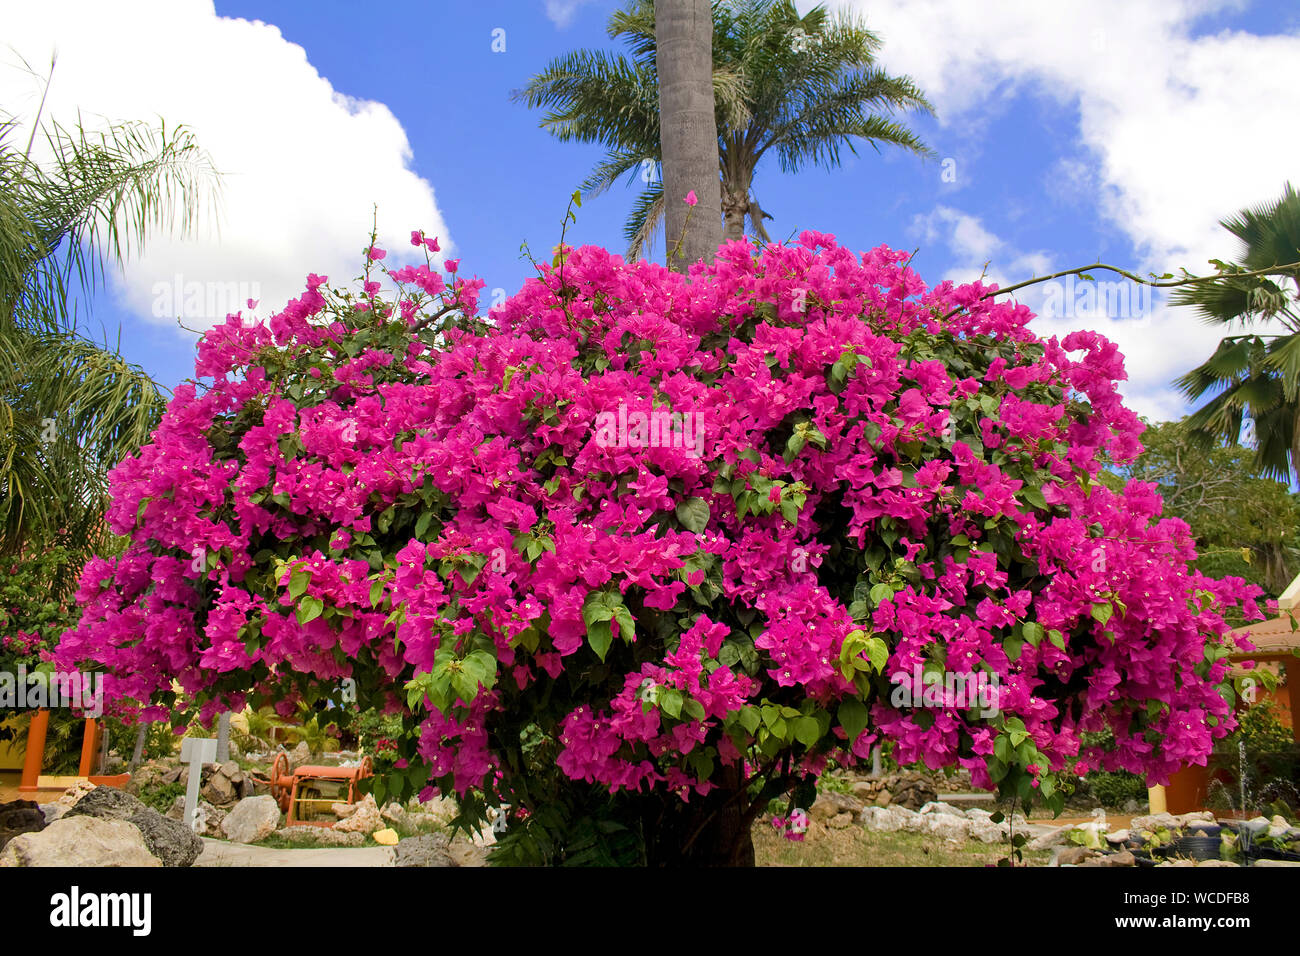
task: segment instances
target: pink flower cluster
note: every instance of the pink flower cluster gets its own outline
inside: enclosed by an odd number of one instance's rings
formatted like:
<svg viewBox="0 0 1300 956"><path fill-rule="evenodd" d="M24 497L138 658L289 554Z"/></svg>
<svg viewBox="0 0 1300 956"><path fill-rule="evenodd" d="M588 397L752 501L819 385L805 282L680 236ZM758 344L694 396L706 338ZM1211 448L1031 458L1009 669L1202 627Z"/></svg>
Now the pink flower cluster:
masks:
<svg viewBox="0 0 1300 956"><path fill-rule="evenodd" d="M556 686L586 688L554 721L563 773L616 788L707 792L711 767L738 766L780 719L803 729L783 748L813 769L831 752L848 763L888 737L902 761L965 766L987 786L999 736L1030 742L1035 769L1066 770L1079 762L1166 777L1231 729L1231 709L1219 691L1228 667L1214 656L1231 607L1259 613L1242 580L1213 581L1188 570L1195 549L1186 525L1160 516L1160 497L1140 482L1114 492L1098 480L1103 464L1138 454L1141 425L1115 389L1125 372L1116 347L1094 332L1038 340L1025 306L995 302L981 285L926 287L902 253L881 247L859 257L811 231L794 246L730 244L686 277L589 246L568 252L561 275L549 267L480 323L430 330L421 319L452 304L473 317L481 282L442 278L431 264L386 273L399 285L391 303L369 282L364 303L349 306L313 275L304 294L266 324L248 327L234 317L202 338L196 368L211 387L180 386L152 442L113 471L110 527L131 540L121 557L89 562L77 597L85 612L57 649L64 667L91 660L112 671L111 695L156 701L176 679L186 692L237 702L250 690L274 688L291 705L296 684L376 672L404 707L403 684L421 675L470 673L474 654L486 654L496 673L443 709L414 700L429 777L466 789L506 770L500 755L524 701L550 700ZM996 722L951 705L922 711L891 704L887 675L919 665L996 676L1001 691ZM700 415L704 454L672 441L596 442L597 416L617 411ZM885 641L885 668L847 667L843 650L856 631ZM835 716L853 698L869 706L868 723L849 738ZM1110 727L1116 748L1094 754L1082 735ZM807 741L809 718L830 730ZM437 249L417 231L411 244Z"/></svg>

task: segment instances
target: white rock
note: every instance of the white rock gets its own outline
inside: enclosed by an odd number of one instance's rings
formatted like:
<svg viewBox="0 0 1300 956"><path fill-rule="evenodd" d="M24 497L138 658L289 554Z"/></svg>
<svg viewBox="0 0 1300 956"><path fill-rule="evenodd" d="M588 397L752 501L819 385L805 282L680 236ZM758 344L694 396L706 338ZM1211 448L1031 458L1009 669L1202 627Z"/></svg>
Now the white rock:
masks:
<svg viewBox="0 0 1300 956"><path fill-rule="evenodd" d="M924 827L924 832L953 841L962 841L970 838L972 830L972 822L963 815L943 813L932 813L923 815Z"/></svg>
<svg viewBox="0 0 1300 956"><path fill-rule="evenodd" d="M1052 848L1068 842L1068 835L1074 827L1068 826L1062 826L1053 829L1030 840L1026 845L1026 849L1038 851Z"/></svg>
<svg viewBox="0 0 1300 956"><path fill-rule="evenodd" d="M333 824L333 828L346 832L359 832L367 835L384 828L385 824L372 794L367 794L356 804L356 809L350 816Z"/></svg>
<svg viewBox="0 0 1300 956"><path fill-rule="evenodd" d="M866 807L859 816L859 823L869 830L880 832L895 832L906 829L912 829L910 825L915 820L919 820L919 814L906 808L892 805L888 807Z"/></svg>
<svg viewBox="0 0 1300 956"><path fill-rule="evenodd" d="M124 820L79 815L56 820L41 831L22 834L10 840L0 855L0 867L160 867L163 863L148 851L143 834L136 826Z"/></svg>
<svg viewBox="0 0 1300 956"><path fill-rule="evenodd" d="M226 837L233 842L245 844L253 844L265 839L273 834L279 826L281 813L276 800L269 794L242 798L221 822L221 828Z"/></svg>

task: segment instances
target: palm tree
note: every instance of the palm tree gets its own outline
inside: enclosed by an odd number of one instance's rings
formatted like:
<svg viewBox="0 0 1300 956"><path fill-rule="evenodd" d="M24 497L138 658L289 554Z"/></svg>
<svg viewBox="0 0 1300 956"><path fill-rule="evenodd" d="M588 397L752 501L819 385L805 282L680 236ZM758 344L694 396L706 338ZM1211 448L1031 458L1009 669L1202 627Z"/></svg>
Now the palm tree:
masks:
<svg viewBox="0 0 1300 956"><path fill-rule="evenodd" d="M119 265L141 247L149 230L174 226L189 231L213 168L188 131L133 123L117 124L95 133L40 123L39 114L23 150L13 140L18 125L13 118L0 120L0 554L19 555L63 544L75 555L51 589L64 594L84 558L104 543L103 513L106 471L147 440L166 403L158 385L105 341L97 341L81 329L75 294L92 292L103 279L109 262ZM31 157L38 128L43 132L45 160L39 162Z"/></svg>
<svg viewBox="0 0 1300 956"><path fill-rule="evenodd" d="M790 0L713 0L713 84L726 240L741 239L746 232L767 242L764 220L769 218L752 191L756 168L766 156L773 156L784 173L796 172L808 166L837 167L843 148L856 155L856 140L864 140L878 151L881 144L894 145L925 157L932 153L915 134L887 114L901 110L934 111L922 93L909 78L890 76L873 62L882 41L846 12L833 17L820 5L801 17ZM513 97L533 108L547 109L540 125L561 140L601 144L608 152L580 188L597 195L625 175L650 180L637 200L625 228L629 259L649 248L654 230L665 211L663 184L650 174L661 159L654 0L630 0L609 19L608 35L625 40L631 57L584 49L556 59Z"/></svg>
<svg viewBox="0 0 1300 956"><path fill-rule="evenodd" d="M690 264L703 258L710 262L722 240L719 183L716 167L717 128L715 118L711 56L713 32L709 0L655 0L656 58L660 107L664 188L666 195L685 198L691 192L702 206L701 215L688 231L687 211L681 201L666 205L667 242L680 244L680 249L671 244L667 255L669 266L685 272Z"/></svg>
<svg viewBox="0 0 1300 956"><path fill-rule="evenodd" d="M1244 332L1224 337L1215 352L1205 363L1178 379L1175 383L1193 402L1212 392L1214 396L1188 419L1188 426L1203 443L1239 441L1246 421L1254 434L1256 468L1266 477L1300 480L1300 313L1300 267L1300 197L1288 182L1280 199L1242 212L1220 223L1242 243L1241 256L1233 263L1212 260L1221 275L1175 292L1173 304L1194 306L1206 322L1230 328L1239 322ZM1262 331L1261 325L1282 331Z"/></svg>

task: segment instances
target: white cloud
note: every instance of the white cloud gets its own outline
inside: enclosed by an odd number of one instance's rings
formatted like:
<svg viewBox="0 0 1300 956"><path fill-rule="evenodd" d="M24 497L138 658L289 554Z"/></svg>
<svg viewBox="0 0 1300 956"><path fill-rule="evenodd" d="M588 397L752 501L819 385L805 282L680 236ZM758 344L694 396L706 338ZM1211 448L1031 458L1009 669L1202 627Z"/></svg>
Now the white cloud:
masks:
<svg viewBox="0 0 1300 956"><path fill-rule="evenodd" d="M1300 125L1281 120L1300 109L1300 88L1293 82L1294 64L1300 61L1300 35L1259 36L1234 30L1193 38L1192 26L1208 13L1242 6L1238 0L1170 0L1150 4L1127 0L1011 0L991 5L957 0L831 0L863 17L884 40L880 58L888 70L910 74L935 103L941 122L965 121L971 112L995 110L1007 87L1032 90L1079 112L1079 141L1063 145L1082 150L1059 168L1074 186L1088 182L1103 213L1128 236L1143 257L1142 267L1164 272L1229 253L1218 220L1246 206L1278 197L1284 180L1296 177L1294 158L1300 151Z"/></svg>
<svg viewBox="0 0 1300 956"><path fill-rule="evenodd" d="M1090 205L1137 250L1133 271L1209 270L1206 259L1236 255L1236 243L1217 223L1242 208L1278 198L1284 181L1297 179L1295 157L1300 154L1300 125L1284 120L1300 111L1300 88L1294 82L1294 64L1300 61L1300 33L1260 36L1236 30L1195 37L1192 29L1205 15L1243 7L1243 0L1163 0L1159 3L1124 0L1008 0L995 4L946 0L830 0L833 6L851 9L884 39L880 61L892 72L909 74L935 103L939 120L964 130L1006 107L1008 91L1031 91L1079 117L1078 130L1050 170L1043 191L1050 199ZM1149 315L1135 319L1098 314L1039 320L1042 329L1094 328L1115 340L1126 354L1130 380L1124 391L1136 410L1159 418L1176 417L1186 409L1168 381L1206 359L1223 333L1193 319L1188 309L1163 307L1159 298ZM1018 279L1031 273L1011 269L1012 252L971 217L949 210L930 227L950 226L949 242L961 265L953 278L978 276L983 249Z"/></svg>
<svg viewBox="0 0 1300 956"><path fill-rule="evenodd" d="M545 0L545 8L547 16L560 28L565 28L571 23L578 10L582 7L590 4L594 0Z"/></svg>
<svg viewBox="0 0 1300 956"><path fill-rule="evenodd" d="M263 317L303 291L306 273L328 274L333 282L345 282L359 273L377 203L380 243L391 251L387 263L410 256L409 231L419 228L451 245L430 184L410 168L412 153L404 129L385 104L351 98L335 90L310 62L305 49L286 40L273 24L216 16L212 0L133 0L109 4L96 0L47 0L35 5L4 0L5 48L0 50L0 100L30 124L40 97L40 83L21 67L20 55L38 71L47 68L54 49L58 56L44 116L66 125L76 122L79 109L88 126L107 121L142 120L187 125L223 175L219 222L209 215L195 236L183 240L157 232L150 240L144 257L130 263L116 289L133 311L148 317L159 299L164 310L201 282L205 305L221 304L219 315L184 313L184 324L201 329L223 319L225 309L244 306L220 295L225 290L255 293ZM175 311L159 321L174 325Z"/></svg>
<svg viewBox="0 0 1300 956"><path fill-rule="evenodd" d="M1130 409L1155 421L1177 419L1189 411L1185 401L1169 383L1212 353L1224 331L1194 320L1187 309L1168 306L1162 293L1099 270L1091 282L1071 276L1026 287L1014 293L1015 300L1028 306L1036 316L1030 326L1039 338L1064 337L1075 330L1095 330L1117 344L1125 359L1127 378L1119 387ZM913 219L912 232L927 245L943 244L952 254L953 264L943 277L960 284L977 280L1003 287L1030 277L1051 274L1057 267L1045 252L1020 252L1009 242L987 230L980 218L943 205Z"/></svg>

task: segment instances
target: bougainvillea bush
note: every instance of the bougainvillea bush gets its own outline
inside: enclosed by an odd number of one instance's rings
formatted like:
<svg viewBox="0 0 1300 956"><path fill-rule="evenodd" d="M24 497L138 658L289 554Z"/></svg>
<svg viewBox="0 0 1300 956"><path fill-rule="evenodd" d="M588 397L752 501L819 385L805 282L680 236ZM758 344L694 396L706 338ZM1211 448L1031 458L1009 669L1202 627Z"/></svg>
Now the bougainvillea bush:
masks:
<svg viewBox="0 0 1300 956"><path fill-rule="evenodd" d="M78 595L85 613L58 648L64 664L93 660L116 676L109 694L171 708L173 681L209 709L272 698L286 711L353 679L359 703L403 713L411 733L382 794L457 792L467 815L508 803L506 844L548 860L562 856L567 813L599 820L593 839L633 834L647 861L745 862L750 822L771 797L794 792L798 804L827 758L852 765L888 738L899 761L968 768L977 784L1058 804L1061 780L1091 768L1132 770L1162 781L1234 727L1222 638L1228 608L1259 618L1254 593L1239 579L1212 580L1188 569L1195 547L1184 522L1163 518L1154 485L1135 483L1115 492L1098 480L1102 467L1137 455L1141 425L1115 390L1124 368L1115 346L1093 332L1040 341L1025 306L993 302L983 285L926 287L901 253L882 247L859 257L811 231L794 246L730 244L687 277L593 247L564 249L510 300L477 318L478 283L429 264L386 270L372 246L362 292L334 291L322 276L265 325L231 317L199 343L196 384L180 386L152 442L112 473L111 529L132 541L120 558L89 562ZM983 675L998 688L992 709L961 695L950 677ZM1115 744L1104 753L1083 745L1081 735L1109 728Z"/></svg>

